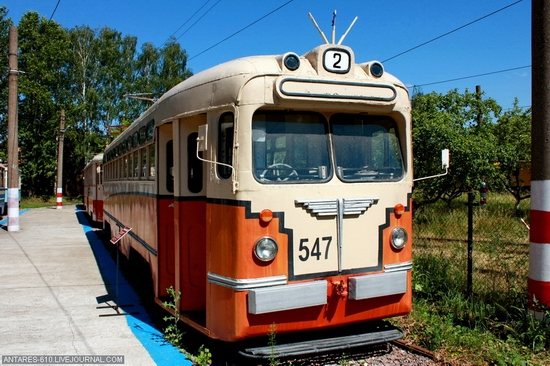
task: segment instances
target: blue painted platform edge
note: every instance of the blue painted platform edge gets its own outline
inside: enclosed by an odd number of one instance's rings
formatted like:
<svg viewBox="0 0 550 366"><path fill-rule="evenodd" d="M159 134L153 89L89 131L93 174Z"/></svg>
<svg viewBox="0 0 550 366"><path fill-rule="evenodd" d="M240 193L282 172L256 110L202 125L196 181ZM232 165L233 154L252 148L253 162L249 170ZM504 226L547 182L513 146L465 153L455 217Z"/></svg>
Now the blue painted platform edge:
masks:
<svg viewBox="0 0 550 366"><path fill-rule="evenodd" d="M0 221L0 225L6 225L8 222L8 218L7 215L5 219ZM20 210L19 214L20 216L28 211L30 209L22 209L24 210Z"/></svg>
<svg viewBox="0 0 550 366"><path fill-rule="evenodd" d="M123 306L120 307L129 314L124 316L126 317L128 325L136 337L142 344L156 364L160 366L192 366L192 362L182 353L175 347L164 339L163 334L152 326L152 322L143 307L139 302L139 298L120 272L118 272L119 291L118 296L118 302L122 304L133 304L125 310ZM117 272L116 264L112 259L100 240L95 233L90 225L85 213L77 207L76 214L78 219L81 224L92 249L103 277L113 286L116 280ZM130 314L130 312L137 313L136 315Z"/></svg>

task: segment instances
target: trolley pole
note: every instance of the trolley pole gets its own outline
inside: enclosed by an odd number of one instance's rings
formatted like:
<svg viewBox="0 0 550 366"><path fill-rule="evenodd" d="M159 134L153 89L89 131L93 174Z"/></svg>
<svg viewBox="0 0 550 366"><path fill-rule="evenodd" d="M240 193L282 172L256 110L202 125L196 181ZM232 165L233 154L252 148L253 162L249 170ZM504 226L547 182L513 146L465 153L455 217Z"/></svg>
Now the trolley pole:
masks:
<svg viewBox="0 0 550 366"><path fill-rule="evenodd" d="M19 231L19 178L18 155L18 71L18 61L17 57L18 49L18 32L16 26L10 26L9 31L9 63L8 96L8 188L7 192L8 204L8 231Z"/></svg>
<svg viewBox="0 0 550 366"><path fill-rule="evenodd" d="M63 154L64 136L65 128L64 130L65 115L65 111L61 110L60 124L60 128L58 138L58 158L57 179L56 202L56 209L62 209L62 204L63 182L62 178L63 174Z"/></svg>
<svg viewBox="0 0 550 366"><path fill-rule="evenodd" d="M532 0L532 7L532 134L531 147L532 175L530 216L531 220L529 260L528 298L529 308L538 319L542 320L544 316L543 307L550 308L550 0Z"/></svg>

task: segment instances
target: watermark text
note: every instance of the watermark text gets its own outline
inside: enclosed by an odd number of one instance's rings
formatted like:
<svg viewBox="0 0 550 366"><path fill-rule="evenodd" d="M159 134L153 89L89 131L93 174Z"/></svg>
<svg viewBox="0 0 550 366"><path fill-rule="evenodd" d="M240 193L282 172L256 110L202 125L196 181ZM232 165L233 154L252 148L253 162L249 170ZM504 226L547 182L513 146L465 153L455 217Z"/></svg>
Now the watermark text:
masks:
<svg viewBox="0 0 550 366"><path fill-rule="evenodd" d="M124 356L120 355L2 355L2 364L77 364L124 364Z"/></svg>

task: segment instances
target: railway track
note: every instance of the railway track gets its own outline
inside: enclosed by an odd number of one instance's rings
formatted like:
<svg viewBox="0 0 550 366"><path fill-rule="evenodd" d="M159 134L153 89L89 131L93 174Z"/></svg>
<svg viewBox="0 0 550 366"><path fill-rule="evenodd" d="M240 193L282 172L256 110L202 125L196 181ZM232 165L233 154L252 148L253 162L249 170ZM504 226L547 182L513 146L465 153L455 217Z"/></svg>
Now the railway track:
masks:
<svg viewBox="0 0 550 366"><path fill-rule="evenodd" d="M425 366L438 365L441 363L436 362L432 353L419 347L411 347L401 341L393 341L376 345L347 350L346 352L334 352L305 357L297 357L277 360L279 366L337 366L382 365L386 366L391 365L406 365ZM262 363L248 363L248 365L270 365L269 360ZM237 363L231 366L241 366ZM218 366L222 366L221 362ZM227 363L222 365L228 365Z"/></svg>
<svg viewBox="0 0 550 366"><path fill-rule="evenodd" d="M211 350L213 357L213 366L265 366L269 365L288 366L346 366L381 365L388 366L407 365L424 366L441 365L442 363L435 360L434 354L419 347L410 346L401 341L393 341L376 345L351 349L345 351L331 352L307 356L277 359L271 363L267 360L253 360L244 358L240 356L233 350L213 347Z"/></svg>

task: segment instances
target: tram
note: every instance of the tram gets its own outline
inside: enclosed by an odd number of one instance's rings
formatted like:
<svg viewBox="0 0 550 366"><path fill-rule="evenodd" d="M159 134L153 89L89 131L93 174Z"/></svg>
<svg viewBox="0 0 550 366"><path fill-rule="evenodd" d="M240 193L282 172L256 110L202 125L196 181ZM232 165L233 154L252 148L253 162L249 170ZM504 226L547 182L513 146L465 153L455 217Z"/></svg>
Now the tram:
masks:
<svg viewBox="0 0 550 366"><path fill-rule="evenodd" d="M412 225L411 197L413 184L411 123L411 108L407 88L377 61L357 63L352 48L327 42L300 56L292 51L281 55L248 57L224 63L190 77L168 91L107 147L103 155L104 193L103 221L113 236L124 226L132 229L119 243L123 254L135 249L150 266L156 300L161 305L171 287L181 294L179 309L181 320L210 337L230 342L267 335L274 323L278 334L334 328L407 314L411 311Z"/></svg>
<svg viewBox="0 0 550 366"><path fill-rule="evenodd" d="M0 163L0 216L8 215L8 205L9 201L8 186L8 175L9 173L8 164ZM18 193L17 191L18 200L21 201L21 172L19 169L18 186Z"/></svg>
<svg viewBox="0 0 550 366"><path fill-rule="evenodd" d="M0 216L5 215L7 215L8 202L7 195L7 190L8 182L7 173L8 167L7 169L7 164L4 164L0 163Z"/></svg>
<svg viewBox="0 0 550 366"><path fill-rule="evenodd" d="M90 162L86 166L83 170L83 203L89 216L94 222L99 223L103 222L103 177L102 171L103 159L103 152L94 156Z"/></svg>

